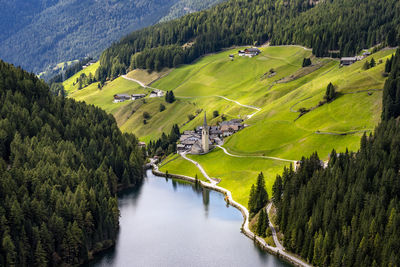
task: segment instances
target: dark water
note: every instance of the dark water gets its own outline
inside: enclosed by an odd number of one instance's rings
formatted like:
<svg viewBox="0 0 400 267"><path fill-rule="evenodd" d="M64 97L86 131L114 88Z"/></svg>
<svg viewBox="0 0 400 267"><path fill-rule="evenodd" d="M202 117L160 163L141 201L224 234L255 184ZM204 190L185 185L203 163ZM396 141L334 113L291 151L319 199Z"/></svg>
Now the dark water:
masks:
<svg viewBox="0 0 400 267"><path fill-rule="evenodd" d="M239 232L243 219L241 213L233 207L227 207L222 195L216 192L203 189L197 189L194 185L174 180L156 177L148 170L144 184L138 189L119 195L119 205L121 213L119 234L115 248L104 253L90 266L208 266L290 266L273 256L260 250L252 241Z"/></svg>

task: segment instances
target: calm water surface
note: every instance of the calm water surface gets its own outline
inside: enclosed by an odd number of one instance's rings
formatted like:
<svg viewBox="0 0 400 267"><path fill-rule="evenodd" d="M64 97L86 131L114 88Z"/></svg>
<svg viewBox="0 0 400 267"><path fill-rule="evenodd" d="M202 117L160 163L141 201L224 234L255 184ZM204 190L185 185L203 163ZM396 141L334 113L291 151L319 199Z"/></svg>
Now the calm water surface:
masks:
<svg viewBox="0 0 400 267"><path fill-rule="evenodd" d="M241 213L233 207L227 207L222 194L204 189L197 189L194 185L174 180L156 177L149 170L143 184L139 189L119 195L119 206L121 213L119 235L115 247L97 258L90 266L208 266L290 266L274 256L260 250L252 241L239 232L243 219Z"/></svg>

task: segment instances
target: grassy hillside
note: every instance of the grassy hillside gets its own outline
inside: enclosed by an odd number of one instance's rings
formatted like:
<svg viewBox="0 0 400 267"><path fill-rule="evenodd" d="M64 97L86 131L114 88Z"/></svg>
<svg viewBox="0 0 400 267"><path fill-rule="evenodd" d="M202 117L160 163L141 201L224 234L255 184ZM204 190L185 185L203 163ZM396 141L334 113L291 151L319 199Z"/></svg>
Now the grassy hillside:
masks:
<svg viewBox="0 0 400 267"><path fill-rule="evenodd" d="M364 131L371 131L379 120L383 84L385 79L382 75L385 59L392 54L394 50L384 50L348 67L340 67L337 60L313 57L311 51L297 46L284 46L280 47L263 47L260 55L253 58L237 57L237 48L204 57L190 65L185 65L173 70L166 76L154 82L151 86L164 90L173 90L178 101L168 105L163 99L153 99L115 104L109 101L113 94L127 92L124 88L135 90L143 90L136 83L119 78L105 86L102 91L89 87L72 94L71 96L100 106L113 113L123 131L135 133L141 139L146 141L159 137L162 132L168 132L175 122L183 129L191 129L202 123L201 115L187 123L187 115L196 113L202 110L207 110L209 124L216 124L222 117L211 118L212 111L216 110L230 118L238 117L245 118L257 111L253 107L262 109L245 122L250 126L226 140L224 147L233 154L243 156L239 158L229 156L218 148L205 156L190 156L203 165L210 176L222 178L221 185L231 190L235 198L243 204L247 204L247 199L251 184L255 182L258 173L263 170L269 193L276 175L289 162L267 159L259 156L271 156L291 160L297 160L316 151L325 160L333 148L341 152L348 148L354 150L358 149L360 137ZM193 164L179 158L164 165L161 170L193 176L195 172ZM318 107L318 103L322 101L329 81L334 84L338 93L336 100ZM370 70L361 69L365 60L373 58L383 62ZM303 58L311 56L313 65L302 69ZM143 114L146 110L151 116L147 124L143 124ZM300 108L313 109L298 119ZM160 113L159 106L162 102L167 109ZM244 107L228 99L233 100L251 107ZM229 54L236 54L233 61L229 58ZM149 76L143 75L144 83ZM140 79L139 72L134 78ZM152 73L154 77L162 76Z"/></svg>
<svg viewBox="0 0 400 267"><path fill-rule="evenodd" d="M63 82L64 89L67 94L69 94L77 90L78 90L78 83L76 83L77 78L81 76L80 75L84 74L87 76L89 76L90 72L93 76L94 78L95 73L101 63L97 62L93 64L82 70Z"/></svg>
<svg viewBox="0 0 400 267"><path fill-rule="evenodd" d="M259 171L264 171L269 193L277 172L282 172L282 166L288 163L250 156L273 156L291 160L296 160L317 150L323 159L327 159L329 153L333 148L341 152L348 148L357 151L362 132L372 130L379 120L383 83L385 79L382 75L384 63L368 70L361 69L365 60L369 60L373 57L378 62L385 59L395 51L391 50L381 51L349 67L339 67L339 62L328 59L313 59L313 64L319 63L317 67L300 68L301 60L304 56L310 56L309 52L297 47L269 47L257 58L237 58L231 63L227 57L230 51L204 58L193 65L185 66L174 71L167 77L156 82L155 87L174 89L176 95L193 95L220 94L245 104L253 105L263 109L246 122L251 125L229 138L223 147L235 155L249 156L248 158L236 158L226 155L219 149L203 156L190 156L204 166L210 176L222 178L221 185L232 190L234 197L243 204L247 204L248 193ZM336 86L338 93L337 99L313 110L296 120L299 114L298 109L315 107L322 100L329 81ZM277 74L270 78L260 77L266 72L273 67ZM162 168L179 173L179 169L167 165ZM220 62L226 59L225 64Z"/></svg>

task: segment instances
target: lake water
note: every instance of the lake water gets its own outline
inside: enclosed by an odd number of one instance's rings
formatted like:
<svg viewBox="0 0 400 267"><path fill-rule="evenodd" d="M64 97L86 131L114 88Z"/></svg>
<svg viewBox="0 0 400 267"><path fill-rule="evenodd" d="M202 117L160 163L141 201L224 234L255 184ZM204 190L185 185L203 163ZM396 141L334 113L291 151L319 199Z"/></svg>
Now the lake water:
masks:
<svg viewBox="0 0 400 267"><path fill-rule="evenodd" d="M239 231L243 220L241 213L233 207L226 205L222 194L212 191L195 187L194 185L176 180L160 178L148 171L142 187L119 195L119 207L121 212L120 229L115 248L109 250L98 257L89 266L202 266L290 266L276 257L261 250L248 238Z"/></svg>

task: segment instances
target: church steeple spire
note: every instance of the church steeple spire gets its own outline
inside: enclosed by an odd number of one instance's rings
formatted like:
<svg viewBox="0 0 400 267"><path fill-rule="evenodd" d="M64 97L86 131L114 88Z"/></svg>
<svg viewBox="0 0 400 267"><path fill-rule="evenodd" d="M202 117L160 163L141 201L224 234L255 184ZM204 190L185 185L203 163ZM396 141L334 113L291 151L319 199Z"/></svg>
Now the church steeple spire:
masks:
<svg viewBox="0 0 400 267"><path fill-rule="evenodd" d="M202 129L202 145L203 153L208 153L209 151L209 127L207 126L206 113L205 111L204 114L204 121Z"/></svg>

